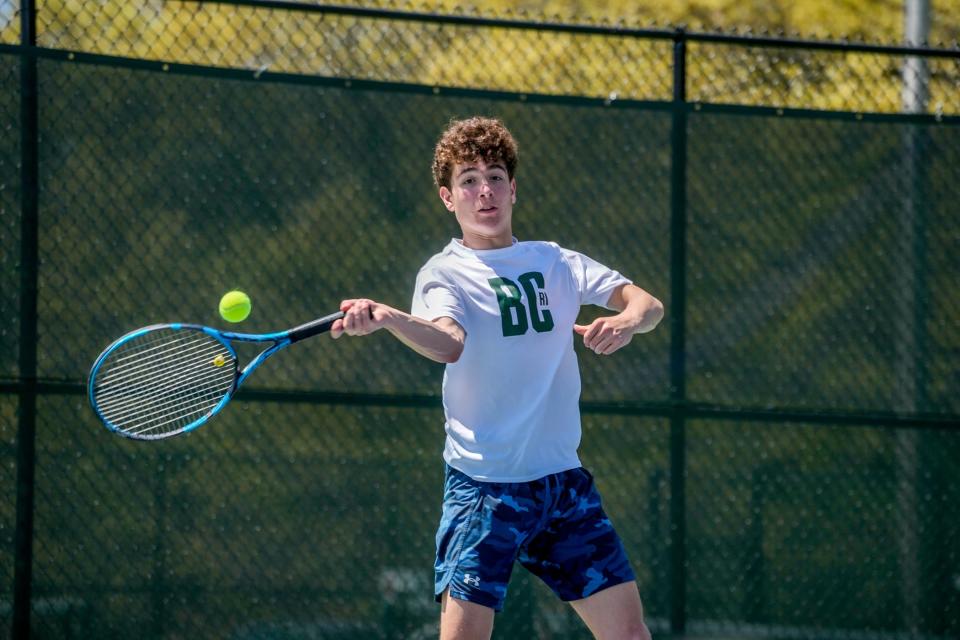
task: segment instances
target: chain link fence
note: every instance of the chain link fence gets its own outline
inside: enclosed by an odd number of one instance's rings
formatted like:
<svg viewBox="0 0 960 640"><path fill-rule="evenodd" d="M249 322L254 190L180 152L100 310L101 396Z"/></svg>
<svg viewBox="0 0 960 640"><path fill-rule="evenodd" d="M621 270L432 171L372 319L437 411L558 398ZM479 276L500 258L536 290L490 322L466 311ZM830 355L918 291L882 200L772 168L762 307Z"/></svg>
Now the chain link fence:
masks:
<svg viewBox="0 0 960 640"><path fill-rule="evenodd" d="M633 561L653 635L722 638L954 638L960 636L960 257L960 52L788 41L617 27L257 2L45 2L36 13L36 46L24 46L20 7L0 12L0 114L0 265L0 438L7 500L0 516L1 620L17 634L38 638L435 638L438 610L432 599L432 564L442 478L441 366L420 359L389 336L307 342L270 361L214 423L182 439L146 444L118 439L99 426L85 400L85 376L96 354L114 337L146 323L184 321L220 326L215 301L230 287L249 291L255 308L243 331L272 332L330 312L343 298L363 295L408 309L415 271L458 230L437 203L429 171L435 137L451 117L480 113L503 117L522 145L515 233L521 238L549 238L617 268L665 301L668 320L611 359L578 350L584 382L582 459L593 471ZM570 609L518 568L495 638L589 638Z"/></svg>

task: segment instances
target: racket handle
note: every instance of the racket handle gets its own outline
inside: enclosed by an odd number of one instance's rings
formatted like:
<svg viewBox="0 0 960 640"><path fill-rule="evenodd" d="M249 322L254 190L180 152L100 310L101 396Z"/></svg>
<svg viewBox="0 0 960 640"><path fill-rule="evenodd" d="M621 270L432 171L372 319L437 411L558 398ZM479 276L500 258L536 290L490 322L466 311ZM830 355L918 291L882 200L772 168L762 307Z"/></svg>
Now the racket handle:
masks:
<svg viewBox="0 0 960 640"><path fill-rule="evenodd" d="M314 320L289 330L288 335L291 343L328 331L336 320L344 317L344 313L341 310L332 314Z"/></svg>

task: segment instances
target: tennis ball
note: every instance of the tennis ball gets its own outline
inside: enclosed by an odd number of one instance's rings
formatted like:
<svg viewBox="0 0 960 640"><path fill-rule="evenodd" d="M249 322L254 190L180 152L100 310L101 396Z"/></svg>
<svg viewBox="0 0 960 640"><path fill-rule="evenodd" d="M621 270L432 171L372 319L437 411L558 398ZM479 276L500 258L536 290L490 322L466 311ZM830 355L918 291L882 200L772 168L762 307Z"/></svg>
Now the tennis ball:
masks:
<svg viewBox="0 0 960 640"><path fill-rule="evenodd" d="M219 310L220 314L226 321L234 323L240 322L244 320L249 316L251 309L251 300L247 294L238 290L227 292L221 299L219 305Z"/></svg>

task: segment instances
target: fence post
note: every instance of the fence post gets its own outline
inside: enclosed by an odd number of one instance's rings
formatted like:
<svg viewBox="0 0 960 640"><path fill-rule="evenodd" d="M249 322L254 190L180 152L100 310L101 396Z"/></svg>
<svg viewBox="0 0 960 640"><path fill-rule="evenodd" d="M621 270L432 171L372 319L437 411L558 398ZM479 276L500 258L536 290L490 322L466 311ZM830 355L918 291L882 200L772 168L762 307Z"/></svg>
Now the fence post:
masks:
<svg viewBox="0 0 960 640"><path fill-rule="evenodd" d="M896 329L896 385L895 410L908 414L915 414L924 410L924 329L927 312L925 297L925 233L926 201L924 189L926 167L924 129L919 125L906 125L903 135L903 174L906 185L899 221L897 253L901 262L894 283L894 289L904 309L893 318ZM897 433L895 453L898 555L901 608L904 631L912 635L919 634L922 620L922 572L920 562L920 435L916 429L903 429ZM904 113L925 113L928 107L930 70L926 58L908 55L903 62L902 108ZM908 45L919 46L926 44L930 26L930 0L907 0L906 5L904 31Z"/></svg>
<svg viewBox="0 0 960 640"><path fill-rule="evenodd" d="M18 402L15 547L14 587L11 637L18 640L30 638L35 460L35 437L37 394L37 333L38 231L38 127L37 60L31 52L21 57L21 223L19 368L20 388ZM21 7L21 42L26 47L34 47L36 43L36 0L23 0Z"/></svg>
<svg viewBox="0 0 960 640"><path fill-rule="evenodd" d="M686 36L683 28L677 28L673 40L673 100L671 138L671 274L670 319L671 353L670 364L672 413L670 423L670 623L672 635L682 635L686 628L686 530L685 485L686 469L685 364L686 248L687 119L686 102Z"/></svg>

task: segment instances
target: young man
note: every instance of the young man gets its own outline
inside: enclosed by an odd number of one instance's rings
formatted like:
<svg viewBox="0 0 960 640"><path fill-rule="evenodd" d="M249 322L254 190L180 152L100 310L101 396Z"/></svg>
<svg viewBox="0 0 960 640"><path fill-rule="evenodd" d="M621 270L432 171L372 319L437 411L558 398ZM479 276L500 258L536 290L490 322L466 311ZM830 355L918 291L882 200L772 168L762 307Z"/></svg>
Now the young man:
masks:
<svg viewBox="0 0 960 640"><path fill-rule="evenodd" d="M342 301L345 317L332 326L332 337L365 335L384 328L421 355L446 364L444 382L446 487L440 527L437 534L436 595L441 604L441 640L489 639L496 611L501 610L515 560L542 579L562 600L569 601L598 640L649 639L638 589L620 540L604 513L591 474L581 467L577 454L581 432L579 409L580 378L573 342L576 333L595 354L609 355L627 345L635 334L652 330L663 316L662 303L624 277L585 256L547 242L519 242L512 236L512 210L516 200L517 144L499 120L477 117L451 123L436 146L433 170L441 201L457 220L463 234L426 263L417 277L411 315L367 298ZM574 323L582 304L600 305L617 311L583 326Z"/></svg>

